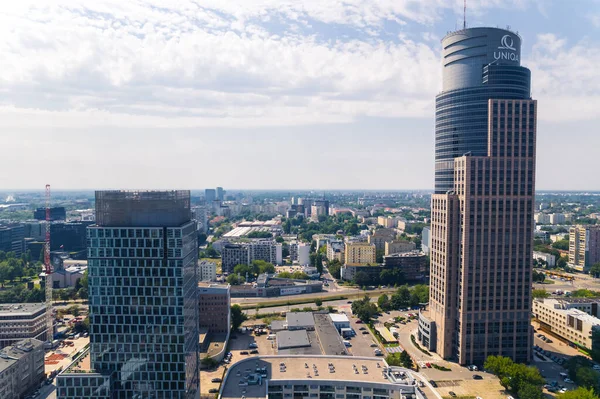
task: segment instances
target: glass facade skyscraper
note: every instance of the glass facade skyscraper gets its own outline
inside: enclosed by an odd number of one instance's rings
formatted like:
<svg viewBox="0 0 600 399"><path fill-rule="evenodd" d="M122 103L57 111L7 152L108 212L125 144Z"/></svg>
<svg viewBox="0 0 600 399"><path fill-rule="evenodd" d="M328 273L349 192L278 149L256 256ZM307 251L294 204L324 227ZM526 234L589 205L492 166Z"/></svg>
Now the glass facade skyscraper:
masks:
<svg viewBox="0 0 600 399"><path fill-rule="evenodd" d="M86 397L181 399L191 399L199 396L199 380L197 274L197 242L196 225L191 219L189 191L144 192L124 191L98 191L96 195L96 224L87 228L88 254L90 321L90 345L91 367L97 374L85 386L100 384L97 390L86 391ZM76 377L71 381L59 381L58 398L78 397L75 388L84 384L75 382L82 377Z"/></svg>
<svg viewBox="0 0 600 399"><path fill-rule="evenodd" d="M472 28L451 33L443 39L443 92L436 97L435 193L432 197L430 293L429 310L420 313L419 336L425 345L445 358L456 360L461 364L483 364L488 355L503 355L519 362L527 362L531 359L532 329L530 324L531 306L532 250L533 245L537 102L530 97L530 70L520 66L520 37L513 32L495 28Z"/></svg>
<svg viewBox="0 0 600 399"><path fill-rule="evenodd" d="M488 118L488 100L493 99L502 99L521 100L530 98L530 70L520 65L521 38L511 31L494 28L472 28L451 33L445 37L442 43L443 75L443 90L436 98L435 141L435 193L444 193L453 190L454 158L467 154L474 156L487 156Z"/></svg>

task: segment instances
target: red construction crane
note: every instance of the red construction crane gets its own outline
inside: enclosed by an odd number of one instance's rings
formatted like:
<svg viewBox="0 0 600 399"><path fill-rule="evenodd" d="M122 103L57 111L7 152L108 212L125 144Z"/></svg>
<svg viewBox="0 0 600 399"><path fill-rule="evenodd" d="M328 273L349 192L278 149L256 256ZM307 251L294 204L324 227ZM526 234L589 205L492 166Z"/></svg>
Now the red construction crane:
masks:
<svg viewBox="0 0 600 399"><path fill-rule="evenodd" d="M45 277L46 275L45 290L46 316L47 337L46 338L48 342L52 342L54 335L54 327L53 329L54 319L52 305L52 293L53 285L52 272L52 267L50 259L50 225L51 221L50 204L50 186L48 183L45 187L46 207L46 222L44 255Z"/></svg>

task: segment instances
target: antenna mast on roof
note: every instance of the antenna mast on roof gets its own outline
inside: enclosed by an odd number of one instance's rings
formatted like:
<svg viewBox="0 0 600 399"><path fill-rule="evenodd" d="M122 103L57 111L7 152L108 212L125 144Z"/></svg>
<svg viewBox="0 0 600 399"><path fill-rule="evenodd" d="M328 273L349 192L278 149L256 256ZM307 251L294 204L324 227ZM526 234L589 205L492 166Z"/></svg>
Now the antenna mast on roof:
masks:
<svg viewBox="0 0 600 399"><path fill-rule="evenodd" d="M464 0L463 17L463 29L466 29L466 0Z"/></svg>

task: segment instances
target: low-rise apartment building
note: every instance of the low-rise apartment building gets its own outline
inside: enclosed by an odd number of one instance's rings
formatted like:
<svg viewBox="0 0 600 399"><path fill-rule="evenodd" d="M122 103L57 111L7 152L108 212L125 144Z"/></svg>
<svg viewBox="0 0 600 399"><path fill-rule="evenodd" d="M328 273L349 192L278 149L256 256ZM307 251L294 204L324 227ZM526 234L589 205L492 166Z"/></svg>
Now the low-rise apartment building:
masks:
<svg viewBox="0 0 600 399"><path fill-rule="evenodd" d="M359 266L371 264L372 265L376 263L376 246L373 244L361 242L355 242L346 244L345 251L345 262L346 266Z"/></svg>
<svg viewBox="0 0 600 399"><path fill-rule="evenodd" d="M412 251L416 249L416 243L410 241L398 240L387 242L385 244L385 255L407 252Z"/></svg>
<svg viewBox="0 0 600 399"><path fill-rule="evenodd" d="M548 253L535 251L533 253L533 259L540 261L540 260L546 262L549 267L554 267L556 264L556 257L553 255Z"/></svg>
<svg viewBox="0 0 600 399"><path fill-rule="evenodd" d="M594 314L598 314L598 302L589 302L585 304L576 301L557 299L534 299L532 311L539 322L542 330L549 331L576 345L589 349L597 349L592 347L592 330L596 329L600 329L600 319L579 309L585 309L589 308Z"/></svg>
<svg viewBox="0 0 600 399"><path fill-rule="evenodd" d="M44 351L42 342L35 339L27 339L16 342L0 351L0 398L5 399L21 398L27 393L38 387L45 377Z"/></svg>
<svg viewBox="0 0 600 399"><path fill-rule="evenodd" d="M41 303L19 303L15 304L0 304L0 348L7 346L27 338L36 338L43 341L46 341L46 324L45 320L46 308L45 304Z"/></svg>
<svg viewBox="0 0 600 399"><path fill-rule="evenodd" d="M228 333L231 327L231 317L230 310L231 306L230 299L230 285L203 285L201 284L198 289L199 317L199 327L208 329L210 333Z"/></svg>
<svg viewBox="0 0 600 399"><path fill-rule="evenodd" d="M327 259L330 261L337 259L340 263L344 263L345 259L345 246L343 240L331 240L327 245Z"/></svg>
<svg viewBox="0 0 600 399"><path fill-rule="evenodd" d="M206 282L212 282L216 281L216 263L204 260L198 262L198 280Z"/></svg>

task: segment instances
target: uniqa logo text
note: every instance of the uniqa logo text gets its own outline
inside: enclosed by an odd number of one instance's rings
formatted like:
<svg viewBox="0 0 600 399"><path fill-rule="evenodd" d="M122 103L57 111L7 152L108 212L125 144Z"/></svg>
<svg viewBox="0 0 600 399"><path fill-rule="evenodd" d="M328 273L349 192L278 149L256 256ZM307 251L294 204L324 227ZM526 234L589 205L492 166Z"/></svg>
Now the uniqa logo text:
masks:
<svg viewBox="0 0 600 399"><path fill-rule="evenodd" d="M501 52L495 51L494 54L494 58L497 60L502 60L519 61L519 57L518 54L510 52Z"/></svg>

